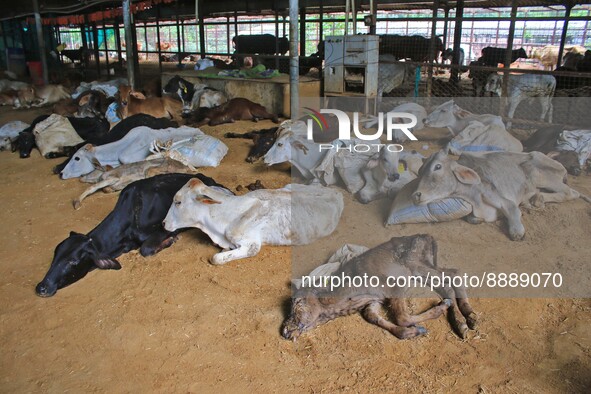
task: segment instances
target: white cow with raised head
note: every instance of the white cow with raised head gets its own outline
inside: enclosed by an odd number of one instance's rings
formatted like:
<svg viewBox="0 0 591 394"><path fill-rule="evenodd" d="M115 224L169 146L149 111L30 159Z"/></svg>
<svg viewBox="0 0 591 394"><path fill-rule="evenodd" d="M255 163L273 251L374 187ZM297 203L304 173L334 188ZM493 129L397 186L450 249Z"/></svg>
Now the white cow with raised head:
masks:
<svg viewBox="0 0 591 394"><path fill-rule="evenodd" d="M225 250L215 254L211 260L212 264L221 265L233 260L255 256L260 250L262 245L302 245L310 243L333 232L338 224L344 205L342 195L336 190L319 186L293 184L277 190L257 190L241 196L236 196L221 188L207 186L198 179L191 179L175 196L171 207L163 223L165 230L193 227L198 228L208 235L214 243Z"/></svg>

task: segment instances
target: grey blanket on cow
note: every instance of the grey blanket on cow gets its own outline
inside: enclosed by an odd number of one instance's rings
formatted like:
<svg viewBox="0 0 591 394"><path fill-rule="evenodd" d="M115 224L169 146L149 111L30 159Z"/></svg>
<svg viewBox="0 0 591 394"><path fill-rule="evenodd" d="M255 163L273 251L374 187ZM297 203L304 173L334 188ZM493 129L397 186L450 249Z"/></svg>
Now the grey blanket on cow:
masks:
<svg viewBox="0 0 591 394"><path fill-rule="evenodd" d="M523 152L522 144L503 127L494 123L487 125L477 121L471 121L465 128L448 143L447 148L448 152L455 155L459 155L465 151L472 152L495 151Z"/></svg>
<svg viewBox="0 0 591 394"><path fill-rule="evenodd" d="M462 199L456 198L446 198L429 203L425 205L415 205L411 197L417 186L419 179L415 179L403 187L397 194L394 200L389 214L384 225L402 224L407 223L419 223L440 222L449 221L461 218L468 215L472 212L472 205Z"/></svg>

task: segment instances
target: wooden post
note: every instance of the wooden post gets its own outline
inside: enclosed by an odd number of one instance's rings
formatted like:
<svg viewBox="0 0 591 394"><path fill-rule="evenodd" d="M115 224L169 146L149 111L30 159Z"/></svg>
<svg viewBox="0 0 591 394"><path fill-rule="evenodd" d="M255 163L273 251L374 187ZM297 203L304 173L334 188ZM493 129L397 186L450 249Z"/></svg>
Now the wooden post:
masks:
<svg viewBox="0 0 591 394"><path fill-rule="evenodd" d="M302 56L306 56L306 49L305 45L306 41L306 14L305 7L301 7L300 10L300 18L299 27L300 31L299 32L300 34L299 38L300 54Z"/></svg>
<svg viewBox="0 0 591 394"><path fill-rule="evenodd" d="M179 0L176 0L175 4L176 12L176 19L177 39L177 49L178 65L180 69L180 67L182 63L181 46L181 33L179 21L179 12L180 14L179 7Z"/></svg>
<svg viewBox="0 0 591 394"><path fill-rule="evenodd" d="M275 52L276 53L275 60L275 69L279 71L279 58L277 55L279 51L279 18L278 9L276 5L275 7L275 35L276 39Z"/></svg>

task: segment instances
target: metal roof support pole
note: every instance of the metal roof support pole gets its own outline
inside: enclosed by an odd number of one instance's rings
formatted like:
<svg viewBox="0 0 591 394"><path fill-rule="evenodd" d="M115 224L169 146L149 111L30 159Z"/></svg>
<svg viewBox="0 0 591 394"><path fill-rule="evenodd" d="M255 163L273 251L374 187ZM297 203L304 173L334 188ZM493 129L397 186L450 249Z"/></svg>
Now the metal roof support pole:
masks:
<svg viewBox="0 0 591 394"><path fill-rule="evenodd" d="M134 41L132 35L131 10L130 9L131 0L122 0L123 18L125 34L126 51L127 61L127 73L129 85L133 90L136 86L135 64Z"/></svg>
<svg viewBox="0 0 591 394"><path fill-rule="evenodd" d="M180 70L182 62L182 57L181 53L182 49L181 44L181 29L179 19L179 1L177 0L175 3L176 22L177 40L177 49L178 65L177 65Z"/></svg>
<svg viewBox="0 0 591 394"><path fill-rule="evenodd" d="M205 30L204 25L203 4L203 0L196 0L196 6L198 3L197 11L197 15L199 26L200 51L200 55L201 59L205 58L206 49L205 46Z"/></svg>
<svg viewBox="0 0 591 394"><path fill-rule="evenodd" d="M427 97L431 96L432 83L433 71L433 66L430 64L434 62L435 53L436 33L436 22L438 13L439 5L439 0L435 0L433 4L432 16L431 35L429 48L428 59L429 64L428 67L427 90Z"/></svg>
<svg viewBox="0 0 591 394"><path fill-rule="evenodd" d="M453 50L452 65L459 65L460 52L462 35L462 23L464 8L464 0L458 0L456 4L456 11L454 29L454 37ZM459 82L459 67L453 67L450 72L450 82Z"/></svg>
<svg viewBox="0 0 591 394"><path fill-rule="evenodd" d="M289 0L289 14L290 32L289 36L290 40L290 113L291 119L296 119L299 114L299 88L298 84L299 80L299 64L298 41L298 10L299 12L298 0Z"/></svg>
<svg viewBox="0 0 591 394"><path fill-rule="evenodd" d="M375 6L375 0L370 0L370 14L372 19L371 23L369 27L369 34L371 35L375 35L376 33L376 20L377 18Z"/></svg>
<svg viewBox="0 0 591 394"><path fill-rule="evenodd" d="M162 68L163 70L162 63L161 41L160 38L160 5L159 3L156 7L156 33L157 51L158 61L159 73L162 74Z"/></svg>
<svg viewBox="0 0 591 394"><path fill-rule="evenodd" d="M276 36L275 52L276 56L275 57L275 69L279 70L279 57L277 56L279 52L279 12L277 6L275 6L274 14L275 18L275 38Z"/></svg>
<svg viewBox="0 0 591 394"><path fill-rule="evenodd" d="M48 75L47 58L44 38L43 33L43 29L41 21L41 17L39 11L39 7L38 0L33 0L33 4L35 16L35 20L37 37L41 63L42 67L43 78L44 84L48 84Z"/></svg>
<svg viewBox="0 0 591 394"><path fill-rule="evenodd" d="M357 12L355 0L351 0L351 12L353 29L353 33L354 35L357 34Z"/></svg>
<svg viewBox="0 0 591 394"><path fill-rule="evenodd" d="M563 54L567 33L570 16L570 14L573 6L572 2L565 5L565 13L563 26L562 30L560 43L559 47L557 63L556 67L560 66L562 62Z"/></svg>
<svg viewBox="0 0 591 394"><path fill-rule="evenodd" d="M345 0L345 24L344 35L348 35L349 20L350 6L350 0Z"/></svg>
<svg viewBox="0 0 591 394"><path fill-rule="evenodd" d="M306 56L306 50L305 46L306 40L306 20L305 22L306 15L306 11L305 7L301 7L300 10L300 52L301 56Z"/></svg>

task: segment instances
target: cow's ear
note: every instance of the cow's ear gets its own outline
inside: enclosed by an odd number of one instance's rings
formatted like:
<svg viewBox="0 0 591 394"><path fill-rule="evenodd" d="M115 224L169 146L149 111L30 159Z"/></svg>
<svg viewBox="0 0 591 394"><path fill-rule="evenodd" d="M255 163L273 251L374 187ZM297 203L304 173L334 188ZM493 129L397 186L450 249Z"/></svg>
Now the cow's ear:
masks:
<svg viewBox="0 0 591 394"><path fill-rule="evenodd" d="M144 100L146 99L145 95L140 92L134 91L133 91L129 94L132 96L139 99Z"/></svg>
<svg viewBox="0 0 591 394"><path fill-rule="evenodd" d="M189 181L188 186L192 188L193 188L200 185L204 185L202 181L198 178L193 178Z"/></svg>
<svg viewBox="0 0 591 394"><path fill-rule="evenodd" d="M458 164L454 166L452 170L457 180L464 184L474 185L475 184L480 184L481 180L478 174L473 170L467 167Z"/></svg>
<svg viewBox="0 0 591 394"><path fill-rule="evenodd" d="M78 103L79 106L83 106L87 104L88 104L89 100L90 100L91 96L90 94L87 94L80 99Z"/></svg>
<svg viewBox="0 0 591 394"><path fill-rule="evenodd" d="M110 269L117 270L121 269L121 266L119 262L114 258L99 257L97 258L93 258L93 261L96 266L100 269L105 269L103 270Z"/></svg>
<svg viewBox="0 0 591 394"><path fill-rule="evenodd" d="M75 232L76 231L71 231L70 234L70 236L83 235L83 234Z"/></svg>
<svg viewBox="0 0 591 394"><path fill-rule="evenodd" d="M463 109L460 109L457 113L456 111L457 116L461 118L465 118L470 116L473 114ZM459 107L458 108L459 110Z"/></svg>
<svg viewBox="0 0 591 394"><path fill-rule="evenodd" d="M199 195L195 197L196 201L200 202L201 203L210 205L215 204L221 204L221 202L213 199L210 197L206 195Z"/></svg>

